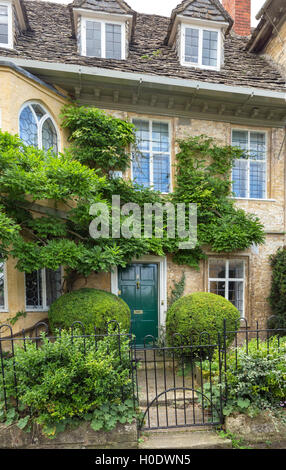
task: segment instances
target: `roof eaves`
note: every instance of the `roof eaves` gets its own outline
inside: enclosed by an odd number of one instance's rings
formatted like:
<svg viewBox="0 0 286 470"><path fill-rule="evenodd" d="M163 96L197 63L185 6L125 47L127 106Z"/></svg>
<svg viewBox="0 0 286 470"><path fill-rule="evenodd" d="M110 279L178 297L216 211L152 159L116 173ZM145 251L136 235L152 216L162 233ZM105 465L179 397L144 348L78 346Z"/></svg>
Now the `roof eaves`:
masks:
<svg viewBox="0 0 286 470"><path fill-rule="evenodd" d="M20 66L16 65L14 62L7 60L2 60L1 58L0 62L0 66L9 68L20 74L33 81L47 88L54 93L55 93L61 97L67 99L67 96L62 93L61 93L55 88L51 85L47 83L33 74L29 72Z"/></svg>

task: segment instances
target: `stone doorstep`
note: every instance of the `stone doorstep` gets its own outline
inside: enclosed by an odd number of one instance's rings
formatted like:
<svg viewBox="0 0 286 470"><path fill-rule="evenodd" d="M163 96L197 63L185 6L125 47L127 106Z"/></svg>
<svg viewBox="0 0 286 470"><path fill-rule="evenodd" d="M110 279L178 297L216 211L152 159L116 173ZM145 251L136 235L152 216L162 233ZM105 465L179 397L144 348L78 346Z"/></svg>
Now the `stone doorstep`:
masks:
<svg viewBox="0 0 286 470"><path fill-rule="evenodd" d="M139 449L212 449L228 449L232 448L231 440L222 438L217 435L215 431L211 430L197 431L199 430L175 431L170 429L165 432L152 432L145 433L143 437L141 437L142 442L139 443Z"/></svg>

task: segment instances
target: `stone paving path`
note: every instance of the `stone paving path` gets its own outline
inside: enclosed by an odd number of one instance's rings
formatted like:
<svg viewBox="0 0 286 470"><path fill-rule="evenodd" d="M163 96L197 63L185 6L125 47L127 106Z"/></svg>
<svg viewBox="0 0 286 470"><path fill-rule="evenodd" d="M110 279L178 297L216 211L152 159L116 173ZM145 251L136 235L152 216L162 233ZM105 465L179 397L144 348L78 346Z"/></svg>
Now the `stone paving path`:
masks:
<svg viewBox="0 0 286 470"><path fill-rule="evenodd" d="M209 424L212 419L211 413L207 410L202 408L198 400L198 395L201 390L200 386L193 380L191 375L181 376L179 367L173 367L173 363L165 363L164 367L159 362L155 364L151 362L147 363L142 362L138 367L137 372L139 403L141 411L145 413L149 404L149 408L146 414L144 427L149 429L156 428L166 428L181 426L197 426L200 424Z"/></svg>

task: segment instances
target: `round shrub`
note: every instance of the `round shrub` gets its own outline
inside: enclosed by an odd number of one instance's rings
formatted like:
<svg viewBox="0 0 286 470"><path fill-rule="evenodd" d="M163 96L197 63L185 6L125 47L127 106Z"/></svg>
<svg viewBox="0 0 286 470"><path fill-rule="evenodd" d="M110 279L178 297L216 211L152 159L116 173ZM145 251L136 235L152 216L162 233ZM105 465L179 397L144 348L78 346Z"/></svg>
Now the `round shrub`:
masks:
<svg viewBox="0 0 286 470"><path fill-rule="evenodd" d="M94 334L94 327L96 326L97 334L102 334L106 332L106 323L112 320L116 320L119 324L122 331L129 332L130 328L131 316L129 307L124 301L115 295L101 290L90 288L84 288L65 294L57 299L51 306L49 312L49 323L53 334L57 328L70 328L73 322L77 321L81 321L85 328L86 334Z"/></svg>
<svg viewBox="0 0 286 470"><path fill-rule="evenodd" d="M183 297L177 300L170 308L167 313L166 328L166 336L169 345L176 346L179 344L190 345L191 343L195 345L202 344L218 344L218 333L223 334L223 321L226 319L227 330L233 330L239 326L240 313L232 303L221 296L215 294L203 292L198 292ZM227 333L227 345L233 340L234 334ZM182 337L172 335L179 333ZM202 335L203 331L208 334Z"/></svg>

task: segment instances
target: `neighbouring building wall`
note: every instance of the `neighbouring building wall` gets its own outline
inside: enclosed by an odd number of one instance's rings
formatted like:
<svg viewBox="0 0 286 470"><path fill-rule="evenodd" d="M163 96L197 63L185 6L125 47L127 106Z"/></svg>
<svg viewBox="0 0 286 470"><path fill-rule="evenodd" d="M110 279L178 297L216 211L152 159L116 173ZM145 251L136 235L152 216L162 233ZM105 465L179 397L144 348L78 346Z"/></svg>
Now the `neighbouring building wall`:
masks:
<svg viewBox="0 0 286 470"><path fill-rule="evenodd" d="M278 32L272 36L269 42L265 48L263 53L275 63L284 77L286 76L286 22L284 22Z"/></svg>

